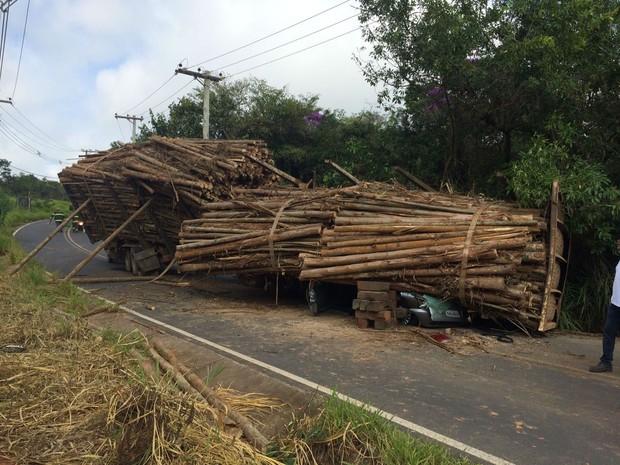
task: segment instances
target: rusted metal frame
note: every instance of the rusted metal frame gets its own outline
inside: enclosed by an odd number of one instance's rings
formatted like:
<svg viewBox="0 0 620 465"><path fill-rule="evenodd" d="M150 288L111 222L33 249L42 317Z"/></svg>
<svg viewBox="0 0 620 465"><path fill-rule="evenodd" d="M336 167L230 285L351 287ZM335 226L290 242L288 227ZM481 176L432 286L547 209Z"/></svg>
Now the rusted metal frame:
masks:
<svg viewBox="0 0 620 465"><path fill-rule="evenodd" d="M74 276L87 264L102 250L123 231L128 225L132 223L134 219L144 212L150 205L154 199L151 198L135 212L120 226L94 249L89 256L88 256L81 262L67 275L62 280L63 283L69 280Z"/></svg>
<svg viewBox="0 0 620 465"><path fill-rule="evenodd" d="M129 212L116 192L111 184L110 180L105 180L104 182L110 193L117 205L123 216L126 218L130 216ZM138 240L142 248L146 250L150 247L149 243L144 239L136 225L132 222L129 226L132 232ZM135 193L138 194L138 192Z"/></svg>
<svg viewBox="0 0 620 465"><path fill-rule="evenodd" d="M87 207L90 202L90 199L88 199L78 207L73 213L66 217L64 221L57 226L52 233L51 233L38 245L17 265L11 270L10 275L12 275L20 269L42 249L56 234L62 230L75 215L80 213L83 209Z"/></svg>

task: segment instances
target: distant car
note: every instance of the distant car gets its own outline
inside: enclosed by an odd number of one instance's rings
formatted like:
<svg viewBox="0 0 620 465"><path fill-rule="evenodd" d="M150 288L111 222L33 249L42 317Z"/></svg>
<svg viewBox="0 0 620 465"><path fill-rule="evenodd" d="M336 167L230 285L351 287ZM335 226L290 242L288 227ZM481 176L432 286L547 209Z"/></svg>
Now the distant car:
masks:
<svg viewBox="0 0 620 465"><path fill-rule="evenodd" d="M465 326L468 322L468 312L455 300L442 300L438 298L427 295L422 295L412 292L400 292L398 299L398 306L406 310L405 315L402 320L402 324L426 327L440 327Z"/></svg>

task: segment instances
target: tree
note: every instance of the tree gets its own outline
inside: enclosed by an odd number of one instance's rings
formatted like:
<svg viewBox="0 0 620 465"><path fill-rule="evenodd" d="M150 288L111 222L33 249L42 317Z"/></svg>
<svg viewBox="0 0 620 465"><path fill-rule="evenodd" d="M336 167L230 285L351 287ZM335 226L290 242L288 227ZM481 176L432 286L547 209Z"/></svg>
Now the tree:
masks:
<svg viewBox="0 0 620 465"><path fill-rule="evenodd" d="M431 155L443 159L444 181L454 181L461 189L468 190L476 183L483 184L496 170L504 168L530 147L536 134L542 133L553 142L556 136L551 130L553 120L561 121L577 130L571 149L583 157L600 160L617 175L620 47L618 41L618 0L541 0L534 3L529 0L494 1L478 0L360 0L365 39L371 44L370 61L364 65L365 75L371 84L381 87L379 95L381 104L405 115L419 144L432 144L432 139L441 139L444 143Z"/></svg>
<svg viewBox="0 0 620 465"><path fill-rule="evenodd" d="M546 205L551 179L559 179L569 220L573 246L568 288L574 296L587 295L593 298L575 300L580 312L595 314L605 307L595 297L601 295L595 281L608 273L604 260L592 260L592 254L612 250L614 238L620 236L619 206L620 196L620 6L617 0L360 0L364 36L371 46L369 63L363 64L367 80L380 88L380 101L409 125L418 159L442 160L444 181L450 181L463 191L481 185L489 193L493 174L500 170L507 174L509 190L521 204L540 208Z"/></svg>
<svg viewBox="0 0 620 465"><path fill-rule="evenodd" d="M136 138L136 141L143 141L154 134L164 137L173 137L202 138L203 113L202 102L202 92L195 88L189 95L181 97L178 101L169 106L169 117L162 113L155 114L149 109L151 128L147 125L141 125L139 134Z"/></svg>
<svg viewBox="0 0 620 465"><path fill-rule="evenodd" d="M0 159L0 181L4 183L8 181L11 176L10 161L4 159Z"/></svg>

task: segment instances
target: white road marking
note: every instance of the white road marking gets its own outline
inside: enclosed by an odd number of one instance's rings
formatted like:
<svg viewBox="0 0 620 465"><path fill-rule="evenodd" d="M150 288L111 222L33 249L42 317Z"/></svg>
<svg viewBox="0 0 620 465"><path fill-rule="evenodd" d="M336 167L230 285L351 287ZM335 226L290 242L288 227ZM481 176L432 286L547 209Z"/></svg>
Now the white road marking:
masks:
<svg viewBox="0 0 620 465"><path fill-rule="evenodd" d="M79 250L83 252L88 256L92 251L82 246L73 240L70 229L67 227L63 233L66 239L74 248ZM19 227L12 234L14 238L20 231L28 226L38 223L44 222L46 220L39 220L39 221L28 223ZM104 255L103 252L100 252L94 257L107 261L107 256Z"/></svg>
<svg viewBox="0 0 620 465"><path fill-rule="evenodd" d="M125 306L116 303L100 296L96 296L102 300L114 305L128 313L196 341L259 367L270 371L283 377L327 395L334 395L334 390L311 381L228 348L151 317L144 315ZM369 410L396 424L401 426L411 431L427 437L445 445L465 453L471 456L494 465L515 465L515 464L493 455L458 441L397 416L381 410L366 403L340 393L335 393L339 399ZM81 289L88 293L92 293L85 289Z"/></svg>

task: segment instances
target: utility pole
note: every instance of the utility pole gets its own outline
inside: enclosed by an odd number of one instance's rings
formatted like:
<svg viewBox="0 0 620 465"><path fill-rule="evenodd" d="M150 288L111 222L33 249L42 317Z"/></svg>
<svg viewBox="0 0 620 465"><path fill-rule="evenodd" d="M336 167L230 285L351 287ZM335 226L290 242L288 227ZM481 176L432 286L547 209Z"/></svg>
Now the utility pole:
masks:
<svg viewBox="0 0 620 465"><path fill-rule="evenodd" d="M13 105L12 99L10 97L6 99L0 99L0 103L6 103L12 105Z"/></svg>
<svg viewBox="0 0 620 465"><path fill-rule="evenodd" d="M218 82L224 79L218 76L212 76L209 71L202 71L199 67L197 72L188 70L187 68L180 67L175 70L175 74L185 74L193 77L203 84L203 139L209 139L209 108L210 86L210 82Z"/></svg>
<svg viewBox="0 0 620 465"><path fill-rule="evenodd" d="M4 12L2 13L7 13L9 9L17 0L1 0L0 3L0 11Z"/></svg>
<svg viewBox="0 0 620 465"><path fill-rule="evenodd" d="M132 143L135 142L136 134L136 121L142 121L144 117L132 116L127 115L125 116L119 115L115 113L115 118L118 119L126 119L132 122L132 137L131 139Z"/></svg>

